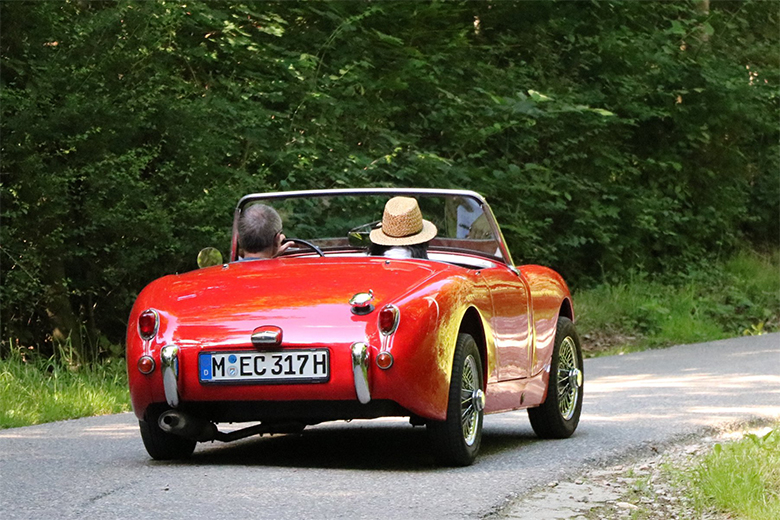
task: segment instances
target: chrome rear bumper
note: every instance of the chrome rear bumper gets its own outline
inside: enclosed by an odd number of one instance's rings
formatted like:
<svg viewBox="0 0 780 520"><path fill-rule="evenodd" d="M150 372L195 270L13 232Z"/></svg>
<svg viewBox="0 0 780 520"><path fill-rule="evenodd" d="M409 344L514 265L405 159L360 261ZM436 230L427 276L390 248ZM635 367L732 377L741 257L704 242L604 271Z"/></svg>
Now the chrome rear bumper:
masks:
<svg viewBox="0 0 780 520"><path fill-rule="evenodd" d="M179 364L179 346L169 345L162 348L161 355L162 374L164 391L167 403L172 408L176 408L180 402L178 386ZM357 342L352 345L351 350L352 367L356 394L359 402L365 405L371 401L371 396L368 379L368 372L369 356L368 347L365 343Z"/></svg>

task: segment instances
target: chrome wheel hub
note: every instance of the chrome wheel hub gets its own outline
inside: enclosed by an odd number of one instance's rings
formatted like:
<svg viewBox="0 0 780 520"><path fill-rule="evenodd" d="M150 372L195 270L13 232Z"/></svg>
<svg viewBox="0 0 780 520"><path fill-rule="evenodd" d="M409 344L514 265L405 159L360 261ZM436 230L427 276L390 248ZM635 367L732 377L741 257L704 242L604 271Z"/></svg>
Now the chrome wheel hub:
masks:
<svg viewBox="0 0 780 520"><path fill-rule="evenodd" d="M569 383L578 387L582 387L583 378L582 371L576 368L569 370Z"/></svg>
<svg viewBox="0 0 780 520"><path fill-rule="evenodd" d="M472 401L473 405L477 411L482 411L485 407L485 393L480 389L478 389L472 392Z"/></svg>

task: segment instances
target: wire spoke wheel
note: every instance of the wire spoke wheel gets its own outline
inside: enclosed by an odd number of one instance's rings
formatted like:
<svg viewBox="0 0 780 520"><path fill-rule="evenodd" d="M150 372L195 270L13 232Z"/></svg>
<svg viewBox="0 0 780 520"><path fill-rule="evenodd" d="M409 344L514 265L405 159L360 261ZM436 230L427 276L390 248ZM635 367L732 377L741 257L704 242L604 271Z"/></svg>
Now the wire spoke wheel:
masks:
<svg viewBox="0 0 780 520"><path fill-rule="evenodd" d="M438 421L427 421L427 428L430 435L431 447L438 461L446 465L463 466L473 463L480 447L485 404L485 394L483 388L482 360L476 342L471 335L461 333L458 338L454 353L449 392L446 419Z"/></svg>
<svg viewBox="0 0 780 520"><path fill-rule="evenodd" d="M540 438L566 438L573 434L578 424L582 408L583 392L583 363L579 337L571 320L565 317L559 317L557 325L554 350L550 361L550 374L546 399L540 406L528 410L529 419L534 430Z"/></svg>
<svg viewBox="0 0 780 520"><path fill-rule="evenodd" d="M557 383L557 388L559 408L562 417L566 420L571 419L574 413L581 384L581 370L578 364L576 353L576 346L573 339L568 335L562 342L560 347Z"/></svg>
<svg viewBox="0 0 780 520"><path fill-rule="evenodd" d="M475 360L473 356L469 355L464 362L461 386L461 393L462 397L461 404L461 421L464 441L469 446L473 445L476 438L478 417L477 416L477 410L474 404L475 392L478 388L475 382L475 376L477 369Z"/></svg>

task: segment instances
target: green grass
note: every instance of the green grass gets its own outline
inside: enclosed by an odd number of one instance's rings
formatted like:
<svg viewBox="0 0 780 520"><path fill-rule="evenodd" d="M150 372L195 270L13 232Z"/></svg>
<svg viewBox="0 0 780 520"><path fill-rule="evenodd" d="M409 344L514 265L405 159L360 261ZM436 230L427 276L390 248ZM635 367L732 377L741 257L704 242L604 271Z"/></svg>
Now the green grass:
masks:
<svg viewBox="0 0 780 520"><path fill-rule="evenodd" d="M9 359L0 359L0 428L15 427L88 416L122 412L130 410L125 362L121 359L111 359L77 370L51 359L26 358L18 350Z"/></svg>
<svg viewBox="0 0 780 520"><path fill-rule="evenodd" d="M761 435L749 434L741 441L716 446L691 470L685 473L683 478L687 483L698 511L713 510L728 514L729 518L733 517L748 520L777 520L780 516L780 427Z"/></svg>
<svg viewBox="0 0 780 520"><path fill-rule="evenodd" d="M651 277L641 273L632 275L624 284L606 284L576 292L574 300L578 328L584 339L584 346L588 354L613 353L680 344L714 340L746 334L756 334L780 329L780 251L764 255L751 252L744 252L727 261L703 267L669 278Z"/></svg>

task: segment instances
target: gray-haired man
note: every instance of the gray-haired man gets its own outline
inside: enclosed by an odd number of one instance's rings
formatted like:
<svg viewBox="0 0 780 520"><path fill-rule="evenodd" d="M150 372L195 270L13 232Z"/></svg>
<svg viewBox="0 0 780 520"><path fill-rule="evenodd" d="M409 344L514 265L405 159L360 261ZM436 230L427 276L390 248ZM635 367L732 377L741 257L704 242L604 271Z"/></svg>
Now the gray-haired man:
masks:
<svg viewBox="0 0 780 520"><path fill-rule="evenodd" d="M238 226L239 244L242 252L243 260L272 258L278 255L288 248L292 244L288 243L283 244L285 236L282 232L282 220L278 213L269 206L261 204L254 204L244 208L240 217Z"/></svg>

